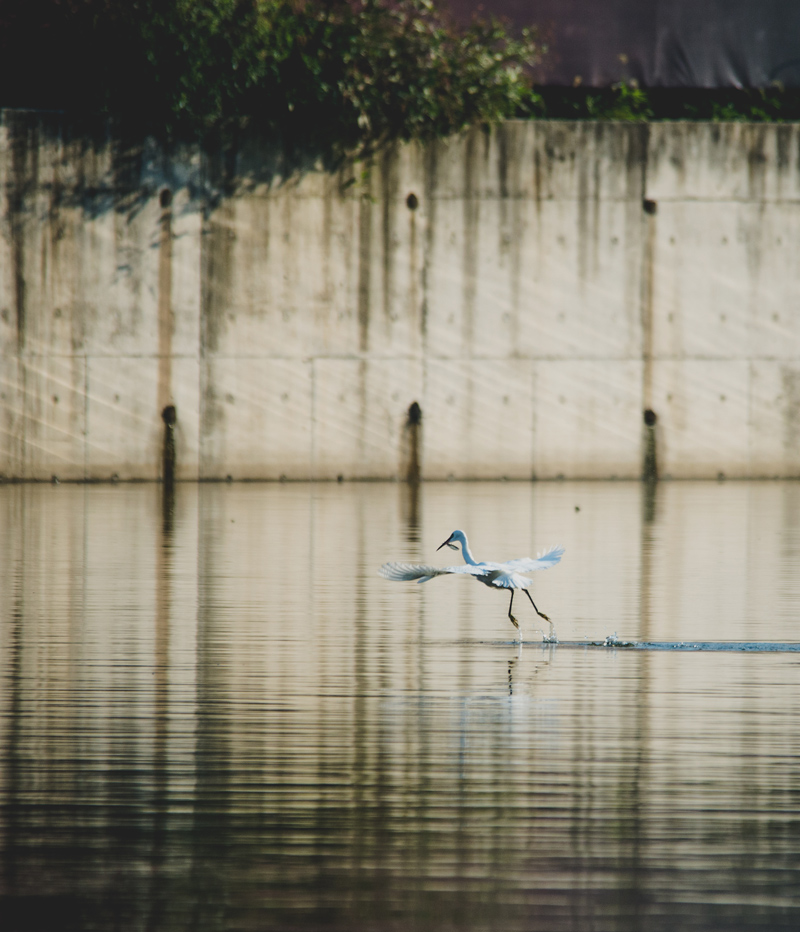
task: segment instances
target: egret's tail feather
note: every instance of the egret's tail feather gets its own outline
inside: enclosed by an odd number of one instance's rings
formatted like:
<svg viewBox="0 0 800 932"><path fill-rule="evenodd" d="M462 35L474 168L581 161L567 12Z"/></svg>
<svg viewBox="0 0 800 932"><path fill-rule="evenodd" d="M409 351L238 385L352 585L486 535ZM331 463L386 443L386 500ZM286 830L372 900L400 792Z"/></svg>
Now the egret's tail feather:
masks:
<svg viewBox="0 0 800 932"><path fill-rule="evenodd" d="M419 580L419 582L423 582L427 581L434 576L440 574L440 570L433 566L421 564L412 564L391 562L382 565L378 571L379 575L387 580L400 581L404 581Z"/></svg>

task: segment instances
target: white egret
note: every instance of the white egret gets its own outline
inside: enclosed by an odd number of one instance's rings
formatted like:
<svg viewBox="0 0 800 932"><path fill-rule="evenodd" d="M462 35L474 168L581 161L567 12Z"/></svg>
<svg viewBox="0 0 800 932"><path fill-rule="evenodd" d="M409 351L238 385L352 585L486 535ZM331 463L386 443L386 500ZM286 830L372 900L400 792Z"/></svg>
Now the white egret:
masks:
<svg viewBox="0 0 800 932"><path fill-rule="evenodd" d="M512 590L507 616L519 632L520 642L522 635L519 624L512 612L514 590L521 589L528 597L536 613L550 624L550 635L543 640L557 643L552 620L537 608L528 590L532 581L522 574L552 567L560 561L565 548L561 546L554 546L535 558L519 558L501 563L476 561L470 551L466 535L462 530L455 530L437 550L445 546L457 550L457 543L461 544L465 566L437 567L425 564L413 564L392 562L383 564L378 574L387 580L404 581L416 580L420 583L426 582L436 576L448 574L464 574L473 576L486 586Z"/></svg>

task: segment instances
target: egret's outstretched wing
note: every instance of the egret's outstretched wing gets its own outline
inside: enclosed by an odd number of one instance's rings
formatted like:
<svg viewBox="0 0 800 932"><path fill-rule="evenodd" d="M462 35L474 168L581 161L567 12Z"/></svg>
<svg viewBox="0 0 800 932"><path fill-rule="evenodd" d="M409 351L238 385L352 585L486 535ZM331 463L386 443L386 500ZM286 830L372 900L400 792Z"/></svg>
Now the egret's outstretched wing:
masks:
<svg viewBox="0 0 800 932"><path fill-rule="evenodd" d="M523 572L523 573L546 569L556 565L560 560L565 550L564 546L557 545L538 555L537 559L527 558L523 558L507 561L508 562L504 565L514 572Z"/></svg>
<svg viewBox="0 0 800 932"><path fill-rule="evenodd" d="M382 565L377 574L386 579L396 581L406 581L417 580L421 583L427 581L435 576L449 574L466 574L476 576L486 575L486 570L480 566L470 565L443 567L438 567L430 565L391 562Z"/></svg>

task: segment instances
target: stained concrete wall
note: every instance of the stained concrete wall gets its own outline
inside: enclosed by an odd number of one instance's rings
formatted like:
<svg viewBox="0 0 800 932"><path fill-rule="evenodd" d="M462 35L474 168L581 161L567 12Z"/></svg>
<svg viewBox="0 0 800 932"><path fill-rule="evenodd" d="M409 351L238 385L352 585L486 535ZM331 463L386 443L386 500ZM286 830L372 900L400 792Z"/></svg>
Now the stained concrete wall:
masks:
<svg viewBox="0 0 800 932"><path fill-rule="evenodd" d="M277 150L253 138L221 156L75 131L54 117L7 111L0 115L0 473L6 477L79 479L156 478L161 470L162 409L177 406L177 473L180 478L404 478L417 462L426 478L635 477L641 474L646 445L643 410L654 410L659 472L673 477L800 476L800 126L516 122L426 146L406 145L337 172L286 167ZM413 401L423 410L419 428L408 424Z"/></svg>

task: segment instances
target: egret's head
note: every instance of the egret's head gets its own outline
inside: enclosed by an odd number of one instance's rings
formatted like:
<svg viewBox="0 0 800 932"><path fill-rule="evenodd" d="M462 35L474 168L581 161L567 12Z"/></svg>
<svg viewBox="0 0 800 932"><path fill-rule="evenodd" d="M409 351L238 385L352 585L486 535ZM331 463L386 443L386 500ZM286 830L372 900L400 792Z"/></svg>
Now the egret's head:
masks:
<svg viewBox="0 0 800 932"><path fill-rule="evenodd" d="M437 548L437 551L446 545L451 549L456 550L458 549L457 542L463 543L465 536L463 532L459 530L455 530L446 541Z"/></svg>

